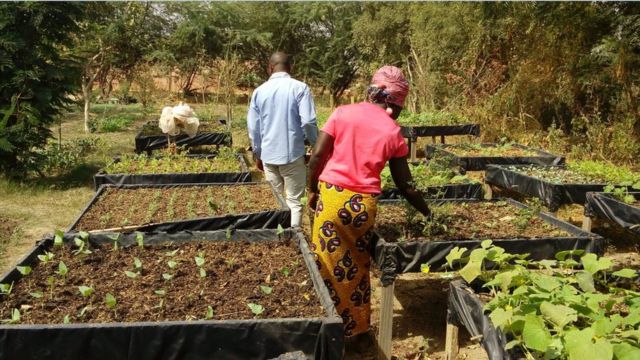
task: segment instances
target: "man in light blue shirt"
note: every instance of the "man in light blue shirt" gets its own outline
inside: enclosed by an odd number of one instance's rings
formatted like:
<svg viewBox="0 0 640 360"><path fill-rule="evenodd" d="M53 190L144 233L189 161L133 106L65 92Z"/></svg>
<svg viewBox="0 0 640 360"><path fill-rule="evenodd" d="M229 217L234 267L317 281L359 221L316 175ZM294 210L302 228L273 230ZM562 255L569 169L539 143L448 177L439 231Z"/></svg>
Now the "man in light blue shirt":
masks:
<svg viewBox="0 0 640 360"><path fill-rule="evenodd" d="M256 166L265 173L265 178L273 184L279 192L285 193L286 202L292 213L292 226L301 226L302 208L301 199L304 193L306 182L305 147L304 142L305 138L313 146L316 141L318 133L314 103L309 87L304 83L294 79L289 74L291 67L289 56L278 51L271 56L269 66L270 79L257 88L252 96L247 118L248 131L256 158Z"/></svg>

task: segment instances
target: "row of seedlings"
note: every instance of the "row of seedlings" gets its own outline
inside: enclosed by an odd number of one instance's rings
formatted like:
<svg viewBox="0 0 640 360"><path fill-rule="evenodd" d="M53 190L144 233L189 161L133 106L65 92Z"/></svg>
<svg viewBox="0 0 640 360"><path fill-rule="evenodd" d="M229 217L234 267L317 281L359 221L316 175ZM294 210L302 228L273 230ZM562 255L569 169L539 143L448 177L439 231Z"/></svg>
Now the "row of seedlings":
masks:
<svg viewBox="0 0 640 360"><path fill-rule="evenodd" d="M302 233L296 230L249 230L165 233L91 234L85 232L60 234L40 241L19 264L0 279L0 315L5 321L0 327L0 359L164 359L171 358L272 359L286 354L291 358L339 359L343 351L343 326L315 264L312 254Z"/></svg>
<svg viewBox="0 0 640 360"><path fill-rule="evenodd" d="M618 267L611 259L578 250L558 252L554 259L537 261L506 251L488 241L469 253L465 248L454 248L447 257L449 268L460 267L459 274L463 279L451 281L448 301L446 355L448 359L457 359L458 349L457 334L459 326L464 326L472 338L479 339L490 360L531 359L574 359L623 360L640 358L640 342L637 335L640 322L640 295L637 291L638 274L636 270Z"/></svg>
<svg viewBox="0 0 640 360"><path fill-rule="evenodd" d="M213 155L188 155L184 154L163 156L129 155L118 157L94 176L94 182L96 191L101 185L110 184L116 185L133 184L171 184L194 183L228 183L251 182L251 174L243 155L235 152L231 147L222 147Z"/></svg>
<svg viewBox="0 0 640 360"><path fill-rule="evenodd" d="M441 144L445 144L445 136L452 136L465 135L479 137L480 133L480 125L475 123L471 123L465 118L445 113L416 114L410 113L403 113L399 118L397 122L401 127L402 135L409 140L410 154L411 161L416 161L417 147L417 142L418 138L427 137L431 137L434 144L436 141L436 137L440 137Z"/></svg>
<svg viewBox="0 0 640 360"><path fill-rule="evenodd" d="M372 240L372 248L374 259L381 272L382 291L379 336L379 347L388 359L391 349L394 282L397 275L403 273L447 270L448 254L456 249L465 248L465 252L486 246L486 241L491 240L508 251L518 254L528 254L535 260L552 259L557 252L579 250L591 253L601 254L604 249L604 242L602 238L558 219L535 208L530 207L511 199L480 200L476 199L439 199L431 202L431 208L434 214L432 219L425 219L406 203L398 200L383 200L379 202L375 233Z"/></svg>
<svg viewBox="0 0 640 360"><path fill-rule="evenodd" d="M222 146L232 146L232 138L231 133L225 120L203 120L198 128L198 132L195 136L191 137L185 134L180 134L176 136L168 136L162 132L158 125L158 121L151 121L144 125L140 131L135 137L135 151L139 154L145 152L150 155L153 150L163 149L168 147L170 143L174 144L178 147L189 147L209 145Z"/></svg>

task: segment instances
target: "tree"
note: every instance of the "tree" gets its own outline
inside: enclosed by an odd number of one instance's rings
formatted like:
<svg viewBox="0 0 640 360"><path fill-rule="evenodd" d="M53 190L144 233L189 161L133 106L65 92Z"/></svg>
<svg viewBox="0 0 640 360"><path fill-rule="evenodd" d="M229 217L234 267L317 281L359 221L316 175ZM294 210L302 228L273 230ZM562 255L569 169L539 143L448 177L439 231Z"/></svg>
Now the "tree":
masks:
<svg viewBox="0 0 640 360"><path fill-rule="evenodd" d="M72 35L78 28L76 23L84 17L83 4L66 2L49 3L26 2L22 3L0 3L0 94L0 171L15 176L23 176L36 161L36 148L43 148L51 134L48 127L67 105L73 103L68 95L76 91L80 82L80 67L77 61L70 56L69 51L73 43Z"/></svg>

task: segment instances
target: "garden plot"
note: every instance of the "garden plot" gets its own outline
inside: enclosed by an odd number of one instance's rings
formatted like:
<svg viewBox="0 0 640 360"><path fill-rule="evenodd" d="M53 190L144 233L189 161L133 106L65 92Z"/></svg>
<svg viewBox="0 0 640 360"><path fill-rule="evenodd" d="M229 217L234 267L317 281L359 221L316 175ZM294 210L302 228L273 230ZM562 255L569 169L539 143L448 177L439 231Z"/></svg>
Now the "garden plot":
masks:
<svg viewBox="0 0 640 360"><path fill-rule="evenodd" d="M529 253L535 260L551 258L559 251L579 249L599 253L603 252L603 238L585 231L511 199L503 200L490 200L446 199L437 201L430 206L434 214L433 220L428 221L407 204L399 201L389 200L380 202L376 219L376 232L379 237L376 241L374 255L387 280L393 281L395 274L421 271L421 264L426 264L434 271L438 271L446 263L445 255L456 246L463 246L472 249L480 246L483 240L492 239L500 246L514 253Z"/></svg>
<svg viewBox="0 0 640 360"><path fill-rule="evenodd" d="M418 137L440 136L461 135L467 135L480 136L480 125L469 123L468 119L450 114L438 113L428 114L404 114L397 120L402 129L403 136L414 140Z"/></svg>
<svg viewBox="0 0 640 360"><path fill-rule="evenodd" d="M220 148L216 155L176 155L160 157L152 157L145 155L135 155L119 157L106 167L98 172L94 177L94 183L96 189L105 184L113 184L117 185L128 184L166 184L189 183L226 183L251 182L251 175L247 165L241 154L236 153L230 148Z"/></svg>
<svg viewBox="0 0 640 360"><path fill-rule="evenodd" d="M481 184L465 176L458 173L447 166L442 166L436 161L432 161L428 164L422 163L409 164L415 188L421 192L428 198L483 198L483 190ZM393 180L388 166L383 169L381 176L381 182L382 192L381 199L398 199L402 197Z"/></svg>
<svg viewBox="0 0 640 360"><path fill-rule="evenodd" d="M429 145L426 146L426 158L431 159L438 157L448 156L452 159L452 163L467 171L478 171L485 170L489 164L503 165L524 164L551 165L556 165L563 164L565 160L564 157L554 155L540 150L527 147L522 145L509 143L505 144L484 143L484 144L461 144Z"/></svg>
<svg viewBox="0 0 640 360"><path fill-rule="evenodd" d="M617 184L628 182L624 177L618 178L592 171L592 167L576 166L569 163L566 167L548 166L489 166L485 173L485 181L490 184L526 195L539 198L553 212L557 211L562 205L571 204L584 204L586 200L586 194L591 191L602 192L609 183Z"/></svg>
<svg viewBox="0 0 640 360"><path fill-rule="evenodd" d="M169 139L179 147L189 147L205 145L218 145L231 146L232 142L232 137L226 125L220 121L202 121L198 129L198 133L193 137L183 134L172 137L163 134L158 126L157 121L151 121L144 125L140 132L135 136L135 148L136 153L141 153L146 150L149 154L153 150L167 148Z"/></svg>
<svg viewBox="0 0 640 360"><path fill-rule="evenodd" d="M102 231L166 231L171 232L187 230L214 230L232 228L246 229L288 227L290 223L290 211L281 195L277 193L270 183L213 184L133 185L103 185L97 192L87 207L69 229L95 232Z"/></svg>
<svg viewBox="0 0 640 360"><path fill-rule="evenodd" d="M615 224L637 237L640 237L640 192L626 192L622 194L610 193L587 193L585 207L585 223L582 227L590 231L591 223L590 219L601 219Z"/></svg>
<svg viewBox="0 0 640 360"><path fill-rule="evenodd" d="M456 358L457 350L457 326L465 326L471 336L479 339L490 360L530 358L585 359L640 359L640 344L637 337L637 327L640 322L640 296L636 290L637 272L631 269L615 269L611 260L591 254L563 252L556 255L555 259L537 262L525 260L518 256L506 253L502 249L487 244L461 259L461 250L452 252L447 258L453 267L460 259L465 266L459 272L466 282L458 280L450 283L447 335L447 357ZM484 271L486 261L491 261L494 270Z"/></svg>
<svg viewBox="0 0 640 360"><path fill-rule="evenodd" d="M310 358L334 359L342 356L343 326L320 276L305 239L300 232L268 230L239 230L231 234L227 231L168 234L160 233L143 237L139 234L120 235L58 234L39 243L19 265L2 278L0 312L5 324L0 327L0 336L4 339L0 352L0 358L112 359L205 358L272 358L284 353L300 351Z"/></svg>

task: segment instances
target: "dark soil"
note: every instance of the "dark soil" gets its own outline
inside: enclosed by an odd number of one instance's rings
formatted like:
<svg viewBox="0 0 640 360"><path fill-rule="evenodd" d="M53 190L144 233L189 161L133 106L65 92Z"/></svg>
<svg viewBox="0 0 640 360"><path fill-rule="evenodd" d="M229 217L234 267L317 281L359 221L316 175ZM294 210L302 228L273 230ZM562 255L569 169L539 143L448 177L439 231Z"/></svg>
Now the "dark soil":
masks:
<svg viewBox="0 0 640 360"><path fill-rule="evenodd" d="M207 318L208 305L213 308L213 320L264 318L306 318L323 316L323 310L316 296L310 276L294 241L281 240L270 242L197 242L140 248L136 246L114 251L110 245L92 249L92 254L75 256L69 246L54 250L55 258L51 261L34 266L32 273L15 284L12 293L0 303L0 318L10 320L12 309L20 309L22 324L61 323L67 314L70 321L91 323L186 320L202 320ZM194 258L204 254L206 277L201 278ZM261 315L254 315L248 306L249 303L261 305L265 310ZM91 286L94 290L92 295L83 298L78 286ZM107 293L113 295L117 302L114 309L109 308L104 300ZM56 273L61 260L68 268L66 279ZM136 257L142 262L142 270L137 270L133 262ZM141 273L137 278L129 278L124 271ZM46 280L51 277L55 280L52 291ZM165 280L162 274L170 274L174 276L171 280ZM261 285L272 289L269 295L262 289ZM168 261L173 261L178 264L171 270ZM41 292L43 296L35 298L33 292ZM165 291L164 295L155 291Z"/></svg>
<svg viewBox="0 0 640 360"><path fill-rule="evenodd" d="M108 188L80 220L75 228L86 231L165 222L218 216L230 214L237 214L250 213L276 209L280 207L274 195L271 187L267 184L249 185L210 186L163 188L146 188L126 189Z"/></svg>
<svg viewBox="0 0 640 360"><path fill-rule="evenodd" d="M438 206L431 206L434 216L433 221L427 222L418 214L409 224L407 220L407 208L402 205L379 205L376 220L376 227L379 234L387 241L435 240L492 239L558 237L568 237L570 234L544 221L531 210L523 210L504 202L465 202L461 203L450 203Z"/></svg>
<svg viewBox="0 0 640 360"><path fill-rule="evenodd" d="M508 167L509 170L519 172L531 177L537 178L542 180L556 184L603 184L608 182L592 175L578 173L569 169L532 166L528 166L526 167Z"/></svg>
<svg viewBox="0 0 640 360"><path fill-rule="evenodd" d="M217 121L201 121L198 130L198 134L207 133L215 133L226 132L227 130L225 125L221 124ZM163 136L167 134L162 133L162 130L158 126L157 121L152 123L143 125L141 134L144 136Z"/></svg>

